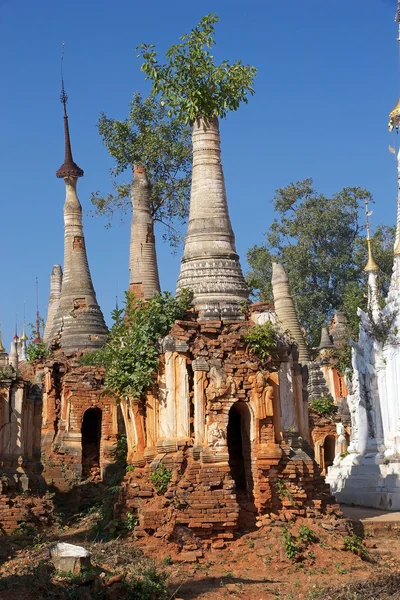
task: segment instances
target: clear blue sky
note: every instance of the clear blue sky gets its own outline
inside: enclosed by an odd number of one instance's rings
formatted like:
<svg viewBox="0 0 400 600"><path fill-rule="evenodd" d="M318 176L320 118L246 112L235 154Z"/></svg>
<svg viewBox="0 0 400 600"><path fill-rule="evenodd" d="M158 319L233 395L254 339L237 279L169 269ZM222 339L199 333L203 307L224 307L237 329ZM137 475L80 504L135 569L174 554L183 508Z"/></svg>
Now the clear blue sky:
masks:
<svg viewBox="0 0 400 600"><path fill-rule="evenodd" d="M261 241L274 216L270 202L276 188L312 176L319 191L329 194L351 184L368 188L375 197L373 224L395 222L396 202L396 169L387 145L395 140L387 133L387 113L395 105L399 89L398 56L394 18L397 0L184 0L143 2L92 0L0 0L0 139L1 201L0 319L7 348L12 337L16 312L22 320L24 298L27 304L27 321L35 319L35 276L40 277L40 313L46 314L50 272L53 264L63 262L63 220L64 184L54 174L63 161L63 130L59 75L61 42L66 41L65 75L74 158L86 173L77 190L85 213L84 225L90 266L98 299L107 320L114 305L117 284L121 295L128 281L129 224L121 225L118 216L111 229L106 230L101 219L88 216L90 191L109 191L109 169L112 164L97 132L96 123L101 110L114 117L124 119L133 91L148 92L134 48L143 41L156 44L161 54L207 12L215 12L222 18L216 29L216 58L241 59L258 67L255 96L222 123L222 149L229 204L238 249L244 269L247 248ZM174 257L159 236L158 255L163 290L174 290L179 268L180 250Z"/></svg>

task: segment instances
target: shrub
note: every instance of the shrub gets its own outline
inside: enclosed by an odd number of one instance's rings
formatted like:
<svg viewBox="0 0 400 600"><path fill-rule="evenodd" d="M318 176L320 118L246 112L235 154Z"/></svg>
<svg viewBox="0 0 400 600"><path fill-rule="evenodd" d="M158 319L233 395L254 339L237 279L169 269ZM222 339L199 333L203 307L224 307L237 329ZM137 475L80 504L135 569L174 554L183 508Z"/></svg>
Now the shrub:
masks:
<svg viewBox="0 0 400 600"><path fill-rule="evenodd" d="M284 528L283 531L284 541L285 553L288 559L294 562L300 559L301 555L301 549L299 545L296 540L295 536L292 535L288 528Z"/></svg>
<svg viewBox="0 0 400 600"><path fill-rule="evenodd" d="M345 550L353 553L359 556L364 560L369 560L370 556L369 552L363 544L363 539L356 535L354 535L344 537L343 542Z"/></svg>
<svg viewBox="0 0 400 600"><path fill-rule="evenodd" d="M41 341L37 342L33 342L28 345L26 352L28 362L33 362L37 360L41 360L47 357L50 353L46 346L45 342L41 340Z"/></svg>
<svg viewBox="0 0 400 600"><path fill-rule="evenodd" d="M329 396L323 396L310 402L310 407L316 411L319 415L326 417L330 417L334 415L337 411L337 406L333 403L333 399Z"/></svg>
<svg viewBox="0 0 400 600"><path fill-rule="evenodd" d="M308 545L314 543L315 543L319 540L317 536L310 528L305 525L301 525L298 535L299 538L303 544Z"/></svg>
<svg viewBox="0 0 400 600"><path fill-rule="evenodd" d="M285 346L289 349L290 342L286 335L279 332L276 326L270 321L268 321L262 325L256 325L250 328L250 329L243 340L248 344L251 354L252 353L263 362L268 361L275 356L278 356L281 349Z"/></svg>
<svg viewBox="0 0 400 600"><path fill-rule="evenodd" d="M159 362L158 341L168 334L175 320L183 318L192 301L192 293L184 289L178 299L167 293L155 295L146 302L140 299L135 299L132 294L127 293L125 310L114 310L113 315L114 322L107 342L100 350L83 355L80 360L83 364L92 365L101 365L105 367L105 392L113 395L119 398L123 396L141 397L148 388L153 384Z"/></svg>
<svg viewBox="0 0 400 600"><path fill-rule="evenodd" d="M150 476L150 480L156 489L158 494L162 494L166 491L171 480L172 475L172 471L168 469L161 463L152 471Z"/></svg>

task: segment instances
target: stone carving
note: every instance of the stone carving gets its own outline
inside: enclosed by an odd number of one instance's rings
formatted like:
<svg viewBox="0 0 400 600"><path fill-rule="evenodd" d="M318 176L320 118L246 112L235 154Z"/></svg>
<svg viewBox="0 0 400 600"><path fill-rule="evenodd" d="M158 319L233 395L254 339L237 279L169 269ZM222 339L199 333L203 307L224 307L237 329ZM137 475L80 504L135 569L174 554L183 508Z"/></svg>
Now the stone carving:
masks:
<svg viewBox="0 0 400 600"><path fill-rule="evenodd" d="M274 412L273 406L274 392L272 385L268 384L268 377L269 373L265 374L259 371L256 374L249 377L249 382L252 386L251 396L257 411L257 418L260 420L273 416Z"/></svg>
<svg viewBox="0 0 400 600"><path fill-rule="evenodd" d="M227 396L231 396L235 394L236 388L235 383L233 379L230 375L226 375L220 366L213 365L210 369L210 381L208 386L206 390L206 396L209 401L222 398Z"/></svg>
<svg viewBox="0 0 400 600"><path fill-rule="evenodd" d="M226 433L219 426L215 421L208 426L207 439L208 437L208 445L215 448L224 447L227 445L226 438Z"/></svg>

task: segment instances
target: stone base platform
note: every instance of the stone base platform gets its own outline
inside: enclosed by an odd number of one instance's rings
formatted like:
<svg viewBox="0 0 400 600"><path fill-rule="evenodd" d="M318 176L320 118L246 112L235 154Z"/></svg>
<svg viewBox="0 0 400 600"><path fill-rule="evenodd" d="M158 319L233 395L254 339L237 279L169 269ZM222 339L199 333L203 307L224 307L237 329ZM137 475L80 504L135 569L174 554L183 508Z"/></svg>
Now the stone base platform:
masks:
<svg viewBox="0 0 400 600"><path fill-rule="evenodd" d="M332 493L335 497L337 502L341 503L392 511L400 511L400 462L389 462L377 465L376 456L354 457L354 455L348 455L337 465L329 467L326 482L330 485Z"/></svg>
<svg viewBox="0 0 400 600"><path fill-rule="evenodd" d="M356 506L340 505L344 516L352 521L355 532L364 536L369 535L375 537L396 538L400 537L400 512L396 512Z"/></svg>

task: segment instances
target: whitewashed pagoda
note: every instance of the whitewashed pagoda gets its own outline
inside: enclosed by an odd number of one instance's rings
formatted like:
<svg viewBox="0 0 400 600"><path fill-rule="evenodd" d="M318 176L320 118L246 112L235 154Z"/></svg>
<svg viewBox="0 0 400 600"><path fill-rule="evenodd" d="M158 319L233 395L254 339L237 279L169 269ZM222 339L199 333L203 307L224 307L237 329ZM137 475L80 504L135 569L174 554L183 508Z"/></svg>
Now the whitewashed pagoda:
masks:
<svg viewBox="0 0 400 600"><path fill-rule="evenodd" d="M368 262L365 269L368 275L368 313L358 310L361 320L358 342L352 342L352 358L353 374L350 383L348 401L351 416L352 438L346 456L337 456L334 465L329 468L327 480L338 501L391 510L400 510L400 149L397 155L398 185L397 220L392 279L384 308L380 308L377 280L379 268L373 259L369 231L369 214L367 208L367 224ZM389 116L389 130L398 132L400 127L400 99ZM398 0L397 20L399 32L398 40L400 45L400 0Z"/></svg>

